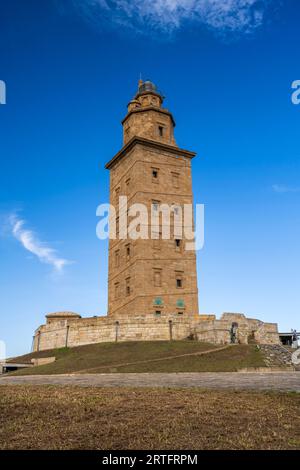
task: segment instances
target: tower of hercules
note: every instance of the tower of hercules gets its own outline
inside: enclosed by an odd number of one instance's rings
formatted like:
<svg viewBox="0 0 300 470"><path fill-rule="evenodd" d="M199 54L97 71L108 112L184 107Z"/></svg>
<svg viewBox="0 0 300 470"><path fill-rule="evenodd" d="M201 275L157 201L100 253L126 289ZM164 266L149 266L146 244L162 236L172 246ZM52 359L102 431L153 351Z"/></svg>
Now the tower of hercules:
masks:
<svg viewBox="0 0 300 470"><path fill-rule="evenodd" d="M192 204L192 191L191 162L196 153L179 148L176 143L174 136L175 121L171 113L163 107L163 97L151 81L140 81L137 92L133 100L129 102L127 114L123 120L123 148L107 163L106 168L110 170L110 204L114 206L117 212L116 223L116 238L109 241L108 316L117 319L128 318L137 316L173 317L195 318L198 314L198 295L195 250L186 250L187 242L184 230L181 236L175 228L177 216L186 204ZM122 235L123 231L120 227L120 216L126 212L127 227L130 227L131 218L129 208L136 203L145 205L149 213L157 216L160 224L153 227L140 227L142 233L148 235L140 238ZM166 239L163 225L167 222L163 217L160 209L163 204L170 206L170 237ZM123 198L119 196L127 196L127 204Z"/></svg>
<svg viewBox="0 0 300 470"><path fill-rule="evenodd" d="M175 121L171 113L163 107L163 97L153 83L140 81L136 95L128 105L128 111L123 121L123 148L105 165L110 171L111 234L109 242L108 303L108 315L82 318L78 313L64 311L47 314L46 324L39 326L34 333L33 350L36 351L104 342L121 341L195 340L220 344L241 343L280 344L277 324L263 322L254 318L248 318L242 313L224 313L219 320L214 314L199 314L196 263L196 254L191 239L194 227L192 210L186 222L186 207L192 208L192 193L191 162L196 153L178 148L174 136ZM184 215L183 231L180 223L182 211ZM146 214L146 219L138 213ZM165 207L169 211L166 217Z"/></svg>

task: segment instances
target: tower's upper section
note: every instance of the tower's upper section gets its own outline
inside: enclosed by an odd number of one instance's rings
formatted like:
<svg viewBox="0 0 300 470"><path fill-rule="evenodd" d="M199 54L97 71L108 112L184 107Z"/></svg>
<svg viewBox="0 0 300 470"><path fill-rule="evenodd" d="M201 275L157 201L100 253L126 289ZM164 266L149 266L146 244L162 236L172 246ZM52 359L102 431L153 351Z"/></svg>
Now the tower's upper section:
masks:
<svg viewBox="0 0 300 470"><path fill-rule="evenodd" d="M171 145L176 145L174 137L174 132L175 122L171 113L166 109L162 107L164 98L153 83L149 81L144 82L140 79L138 86L138 90L133 100L128 103L128 113L122 122L123 126L123 142L125 146L133 137L141 137Z"/></svg>

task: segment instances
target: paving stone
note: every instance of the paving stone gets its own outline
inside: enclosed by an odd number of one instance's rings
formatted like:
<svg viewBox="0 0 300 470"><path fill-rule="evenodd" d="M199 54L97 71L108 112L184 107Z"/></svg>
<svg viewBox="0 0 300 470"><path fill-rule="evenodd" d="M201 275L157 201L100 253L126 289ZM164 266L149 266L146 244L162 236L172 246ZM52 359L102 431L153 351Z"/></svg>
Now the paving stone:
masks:
<svg viewBox="0 0 300 470"><path fill-rule="evenodd" d="M188 388L195 387L207 389L235 389L254 390L261 391L265 390L294 391L300 392L300 372L238 373L216 373L204 372L202 373L144 373L88 374L29 376L24 376L14 377L4 376L0 378L0 385L50 385L94 387L179 387Z"/></svg>

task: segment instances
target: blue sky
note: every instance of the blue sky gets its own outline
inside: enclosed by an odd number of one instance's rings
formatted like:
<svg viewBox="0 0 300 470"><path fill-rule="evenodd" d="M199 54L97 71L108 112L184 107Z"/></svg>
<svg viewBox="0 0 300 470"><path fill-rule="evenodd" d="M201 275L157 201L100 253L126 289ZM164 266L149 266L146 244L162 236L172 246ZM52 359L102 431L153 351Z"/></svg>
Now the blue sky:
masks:
<svg viewBox="0 0 300 470"><path fill-rule="evenodd" d="M300 107L291 103L291 83L300 78L300 6L298 1L211 0L127 1L81 0L42 1L2 0L0 15L0 78L7 84L7 105L0 105L0 339L6 342L8 356L29 351L34 329L43 322L46 312L69 310L86 315L105 315L107 299L107 242L96 239L96 206L108 200L109 176L103 166L122 146L121 119L125 116L127 103L135 93L139 74L154 81L166 96L166 105L173 113L177 123L176 136L179 146L198 152L193 162L193 183L196 202L205 204L205 247L198 254L199 303L201 312L220 314L224 311L244 312L247 316L278 322L281 330L299 329L300 239L300 154L299 141ZM38 255L30 253L32 246Z"/></svg>

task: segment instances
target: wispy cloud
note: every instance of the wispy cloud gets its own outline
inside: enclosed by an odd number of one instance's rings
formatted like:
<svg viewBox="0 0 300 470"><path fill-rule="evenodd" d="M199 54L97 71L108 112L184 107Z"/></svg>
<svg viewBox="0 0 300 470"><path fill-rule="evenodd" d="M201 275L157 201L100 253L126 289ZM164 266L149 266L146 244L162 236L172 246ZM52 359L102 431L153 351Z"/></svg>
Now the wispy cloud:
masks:
<svg viewBox="0 0 300 470"><path fill-rule="evenodd" d="M9 221L11 228L12 235L18 240L25 249L36 256L43 263L51 265L57 273L62 273L65 266L73 263L63 258L59 257L56 250L50 247L45 243L39 240L38 236L31 230L25 228L26 223L25 220L20 219L17 215L14 214L9 217Z"/></svg>
<svg viewBox="0 0 300 470"><path fill-rule="evenodd" d="M300 192L300 187L295 187L279 184L273 184L272 187L273 191L277 193L296 193Z"/></svg>
<svg viewBox="0 0 300 470"><path fill-rule="evenodd" d="M100 26L108 23L130 28L138 32L143 33L158 31L169 34L183 27L186 23L191 22L213 30L218 34L237 33L249 34L258 28L263 24L268 7L272 4L278 4L278 0L178 0L70 0L73 4L84 17Z"/></svg>

